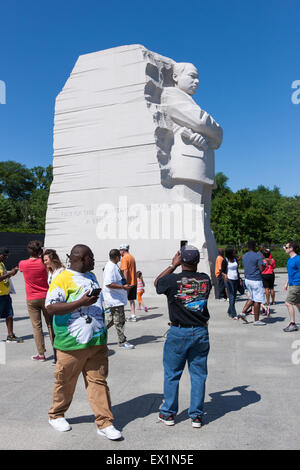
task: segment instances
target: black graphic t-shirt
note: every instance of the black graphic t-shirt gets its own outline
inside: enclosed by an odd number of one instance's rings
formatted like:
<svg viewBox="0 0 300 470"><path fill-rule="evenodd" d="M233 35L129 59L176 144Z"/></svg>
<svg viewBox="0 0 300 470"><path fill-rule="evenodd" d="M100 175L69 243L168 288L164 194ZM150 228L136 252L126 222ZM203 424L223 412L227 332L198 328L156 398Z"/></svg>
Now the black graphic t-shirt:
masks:
<svg viewBox="0 0 300 470"><path fill-rule="evenodd" d="M208 274L188 271L183 271L177 274L172 273L165 276L158 280L156 290L158 294L163 294L167 295L170 321L175 324L180 324L186 326L205 326L209 318L209 314L207 306L207 302L211 288L211 282Z"/></svg>

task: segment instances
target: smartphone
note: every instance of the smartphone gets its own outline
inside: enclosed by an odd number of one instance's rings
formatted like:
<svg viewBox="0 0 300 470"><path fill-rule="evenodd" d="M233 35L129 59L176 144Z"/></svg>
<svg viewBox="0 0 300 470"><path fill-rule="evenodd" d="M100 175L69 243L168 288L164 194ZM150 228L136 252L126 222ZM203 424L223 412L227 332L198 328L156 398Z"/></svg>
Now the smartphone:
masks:
<svg viewBox="0 0 300 470"><path fill-rule="evenodd" d="M180 245L180 249L184 246L188 244L188 241L186 240L181 240Z"/></svg>
<svg viewBox="0 0 300 470"><path fill-rule="evenodd" d="M92 296L96 296L97 298L100 294L101 290L101 288L94 288L96 289L93 289L86 295L90 297Z"/></svg>

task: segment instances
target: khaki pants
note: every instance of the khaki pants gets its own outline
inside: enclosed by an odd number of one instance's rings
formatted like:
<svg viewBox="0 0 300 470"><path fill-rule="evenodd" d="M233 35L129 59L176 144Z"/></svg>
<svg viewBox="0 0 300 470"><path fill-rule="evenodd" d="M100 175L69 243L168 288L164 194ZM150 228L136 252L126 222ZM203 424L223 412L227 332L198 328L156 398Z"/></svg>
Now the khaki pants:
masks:
<svg viewBox="0 0 300 470"><path fill-rule="evenodd" d="M47 311L45 307L45 299L40 299L28 300L27 303L28 312L32 323L34 339L36 344L38 355L44 355L45 350L46 352L45 345L42 324L42 318L41 314L42 312L46 323L52 345L53 343L53 337L51 325L51 318Z"/></svg>
<svg viewBox="0 0 300 470"><path fill-rule="evenodd" d="M49 413L49 419L63 418L71 403L79 375L83 374L87 394L90 405L96 417L95 422L97 426L101 429L111 425L113 421L111 406L110 394L106 379L108 375L108 350L105 344L100 346L94 346L83 349L71 351L65 351L57 350L57 359L56 370L54 374L55 380L53 394L53 403Z"/></svg>

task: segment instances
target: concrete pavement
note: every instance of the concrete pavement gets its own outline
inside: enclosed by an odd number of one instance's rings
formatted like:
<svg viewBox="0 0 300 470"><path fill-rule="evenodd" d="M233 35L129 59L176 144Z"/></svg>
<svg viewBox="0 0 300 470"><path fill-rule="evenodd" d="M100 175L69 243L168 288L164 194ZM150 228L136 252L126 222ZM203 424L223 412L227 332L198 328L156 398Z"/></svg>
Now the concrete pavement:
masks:
<svg viewBox="0 0 300 470"><path fill-rule="evenodd" d="M296 449L300 448L299 427L300 405L298 394L300 384L300 332L284 333L281 329L288 324L288 316L284 301L286 295L283 290L286 274L276 274L276 304L272 309L271 319L265 320L266 326L257 327L228 319L226 312L228 303L216 301L211 294L209 305L211 319L209 323L211 346L208 363L209 372L205 403L205 426L201 429L193 429L187 415L190 387L188 372L185 368L180 385L180 407L175 426L169 428L157 420L158 409L161 403L163 378L162 357L165 333L168 328L167 304L164 296L158 296L152 299L145 299L150 308L147 314L141 313L136 323L126 323L127 339L137 347L133 350L119 350L115 328L109 329L110 369L108 382L110 387L116 427L122 430L124 439L116 443L97 435L93 416L85 393L83 380L80 376L72 404L66 416L72 426L72 431L65 433L56 432L48 424L47 412L51 404L53 380L52 350L48 335L46 339L48 359L45 363L36 363L29 358L36 352L31 327L26 308L23 279L20 273L13 279L17 294L12 296L15 315L14 329L16 334L24 338L24 344L9 344L1 343L6 352L6 364L0 364L0 423L0 449L36 449L139 450L266 449ZM6 337L5 320L0 321L0 337L3 341ZM237 312L241 310L247 296L238 297Z"/></svg>

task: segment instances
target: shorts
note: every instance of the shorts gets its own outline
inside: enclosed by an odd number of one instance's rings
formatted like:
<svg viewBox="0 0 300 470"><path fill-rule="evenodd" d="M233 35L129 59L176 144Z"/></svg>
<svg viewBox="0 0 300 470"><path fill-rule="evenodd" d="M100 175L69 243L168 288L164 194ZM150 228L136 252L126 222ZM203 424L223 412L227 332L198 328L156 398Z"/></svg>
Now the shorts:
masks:
<svg viewBox="0 0 300 470"><path fill-rule="evenodd" d="M142 303L142 296L144 292L144 290L137 292L137 297L138 303Z"/></svg>
<svg viewBox="0 0 300 470"><path fill-rule="evenodd" d="M263 283L262 281L252 280L246 279L245 282L247 288L249 292L251 300L258 303L263 303L265 299L265 294L264 290Z"/></svg>
<svg viewBox="0 0 300 470"><path fill-rule="evenodd" d="M135 285L129 290L128 295L128 300L136 300L137 296L137 286Z"/></svg>
<svg viewBox="0 0 300 470"><path fill-rule="evenodd" d="M0 296L0 318L11 318L15 315L14 314L12 306L12 300L10 295L8 294L9 295L4 295Z"/></svg>
<svg viewBox="0 0 300 470"><path fill-rule="evenodd" d="M266 289L273 289L274 287L275 275L273 274L262 274L263 286Z"/></svg>
<svg viewBox="0 0 300 470"><path fill-rule="evenodd" d="M291 304L294 305L300 304L300 286L289 286L288 294L287 295L286 302Z"/></svg>

